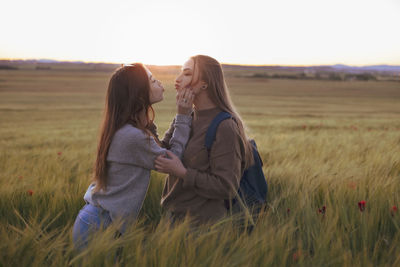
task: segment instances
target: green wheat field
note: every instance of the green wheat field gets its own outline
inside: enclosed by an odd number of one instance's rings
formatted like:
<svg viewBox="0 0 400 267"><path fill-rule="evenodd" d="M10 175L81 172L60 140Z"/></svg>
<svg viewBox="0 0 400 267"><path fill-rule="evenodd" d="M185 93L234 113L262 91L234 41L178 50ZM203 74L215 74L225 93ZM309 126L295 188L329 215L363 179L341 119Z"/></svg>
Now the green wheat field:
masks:
<svg viewBox="0 0 400 267"><path fill-rule="evenodd" d="M112 73L108 71L74 70L28 70L0 70L0 266L271 266L400 266L400 177L400 83L388 81L331 81L274 79L243 77L227 72L227 81L234 102L247 125L249 136L256 140L264 163L264 170L269 186L267 205L250 233L247 229L253 222L232 216L210 227L190 228L186 222L171 229L159 203L165 175L154 171L151 176L151 185L138 221L121 237L115 240L113 227L97 234L88 249L80 253L74 251L72 244L72 226L79 210L84 205L83 196L90 182L107 84ZM153 72L166 86L165 101L154 105L159 134L163 135L174 116L175 91L173 85L177 69L153 68Z"/></svg>

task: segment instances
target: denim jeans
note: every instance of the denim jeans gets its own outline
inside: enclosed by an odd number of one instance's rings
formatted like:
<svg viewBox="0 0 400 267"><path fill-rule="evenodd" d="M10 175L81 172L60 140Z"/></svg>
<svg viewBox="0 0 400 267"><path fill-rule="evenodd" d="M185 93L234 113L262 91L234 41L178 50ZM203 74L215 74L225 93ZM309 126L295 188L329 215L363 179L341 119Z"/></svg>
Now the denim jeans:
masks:
<svg viewBox="0 0 400 267"><path fill-rule="evenodd" d="M111 218L108 212L100 207L97 207L90 204L86 204L79 212L74 224L73 229L73 241L75 246L79 251L87 247L90 236L98 230L107 228L112 222Z"/></svg>

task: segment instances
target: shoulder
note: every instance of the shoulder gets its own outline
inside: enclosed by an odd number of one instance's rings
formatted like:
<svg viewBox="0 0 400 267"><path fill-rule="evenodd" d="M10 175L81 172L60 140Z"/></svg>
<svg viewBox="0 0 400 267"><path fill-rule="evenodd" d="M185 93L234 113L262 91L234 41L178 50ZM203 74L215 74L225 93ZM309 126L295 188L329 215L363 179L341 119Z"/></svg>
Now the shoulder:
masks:
<svg viewBox="0 0 400 267"><path fill-rule="evenodd" d="M142 135L146 134L141 130L140 129L133 126L129 124L125 124L125 125L116 131L115 135L122 136Z"/></svg>
<svg viewBox="0 0 400 267"><path fill-rule="evenodd" d="M239 154L242 146L242 139L240 135L239 127L234 119L230 118L223 121L219 124L215 138L215 143L216 145L212 147L216 151L232 152L237 151Z"/></svg>
<svg viewBox="0 0 400 267"><path fill-rule="evenodd" d="M239 134L239 129L237 124L233 118L229 118L221 122L219 126L217 131L217 135L230 136L240 135Z"/></svg>
<svg viewBox="0 0 400 267"><path fill-rule="evenodd" d="M229 146L232 146L241 139L239 129L237 124L235 120L231 118L230 118L221 122L218 127L217 130L215 138L216 143L223 144L229 144Z"/></svg>
<svg viewBox="0 0 400 267"><path fill-rule="evenodd" d="M134 142L137 140L143 140L143 138L148 138L148 135L140 129L137 128L129 124L126 124L118 130L117 131L115 134L114 139L127 142Z"/></svg>

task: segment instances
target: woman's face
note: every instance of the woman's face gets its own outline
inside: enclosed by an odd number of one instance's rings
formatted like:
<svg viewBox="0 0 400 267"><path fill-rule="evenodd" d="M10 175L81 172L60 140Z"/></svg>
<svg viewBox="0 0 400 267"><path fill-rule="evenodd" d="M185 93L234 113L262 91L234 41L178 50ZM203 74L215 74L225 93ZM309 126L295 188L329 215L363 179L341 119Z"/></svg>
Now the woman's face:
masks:
<svg viewBox="0 0 400 267"><path fill-rule="evenodd" d="M198 86L199 88L198 69L194 70L194 63L193 59L188 59L190 60L186 61L182 67L180 74L178 76L175 81L175 86L176 90L178 90L191 87L191 88L195 90ZM196 83L192 85L192 81Z"/></svg>
<svg viewBox="0 0 400 267"><path fill-rule="evenodd" d="M163 100L163 94L165 90L163 86L159 80L155 79L150 71L149 71L146 66L145 69L149 79L150 89L150 96L149 94L150 99L150 103L153 104L157 103Z"/></svg>

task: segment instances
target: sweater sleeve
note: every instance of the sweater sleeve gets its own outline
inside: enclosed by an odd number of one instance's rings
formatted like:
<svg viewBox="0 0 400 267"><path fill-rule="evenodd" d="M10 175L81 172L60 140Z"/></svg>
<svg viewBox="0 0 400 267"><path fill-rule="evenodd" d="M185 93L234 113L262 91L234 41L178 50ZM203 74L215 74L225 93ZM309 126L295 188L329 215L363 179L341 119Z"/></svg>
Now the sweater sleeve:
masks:
<svg viewBox="0 0 400 267"><path fill-rule="evenodd" d="M173 126L173 130L172 137L170 138L169 145L170 149L169 150L179 157L181 159L190 135L192 117L188 115L177 114L173 122L174 128Z"/></svg>
<svg viewBox="0 0 400 267"><path fill-rule="evenodd" d="M161 140L162 145L166 148L170 148L170 142L175 129L175 126L176 118L174 118L169 128L165 133L163 139L164 140ZM194 114L193 111L190 115L192 119Z"/></svg>
<svg viewBox="0 0 400 267"><path fill-rule="evenodd" d="M130 164L145 168L154 170L154 161L157 156L165 153L167 149L163 148L155 141L153 137L134 127L130 127L129 130L123 131L115 135L109 150L107 160L125 164ZM191 117L186 115L181 115L179 114L175 116L174 129L170 142L170 151L181 158L190 134L191 127Z"/></svg>
<svg viewBox="0 0 400 267"><path fill-rule="evenodd" d="M193 188L197 194L209 199L229 199L234 197L239 187L242 171L242 157L243 145L241 141L237 125L233 120L224 120L219 126L216 134L216 138L213 144L209 155L210 169L206 171L202 171L191 168L187 168L187 172L183 180L183 188Z"/></svg>

